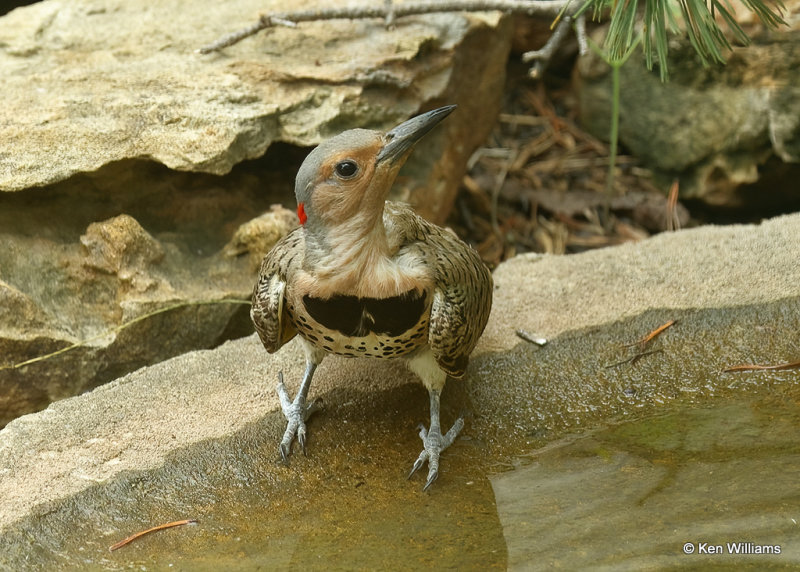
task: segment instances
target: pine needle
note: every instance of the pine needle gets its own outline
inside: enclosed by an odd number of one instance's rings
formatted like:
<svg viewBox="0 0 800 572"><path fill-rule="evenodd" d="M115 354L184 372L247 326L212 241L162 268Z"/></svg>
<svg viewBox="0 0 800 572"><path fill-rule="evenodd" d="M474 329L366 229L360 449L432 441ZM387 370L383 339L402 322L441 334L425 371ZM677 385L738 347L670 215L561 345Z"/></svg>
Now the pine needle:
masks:
<svg viewBox="0 0 800 572"><path fill-rule="evenodd" d="M784 364L770 365L745 364L728 367L721 370L723 373L730 372L749 371L772 370L783 370L796 369L800 368L800 361L793 362Z"/></svg>
<svg viewBox="0 0 800 572"><path fill-rule="evenodd" d="M613 363L604 367L608 369L629 363L632 365L634 365L642 358L653 354L662 352L662 349L656 349L654 350L646 351L638 353L632 357Z"/></svg>
<svg viewBox="0 0 800 572"><path fill-rule="evenodd" d="M675 324L677 321L673 319L662 325L657 328L639 340L635 342L623 345L623 347L630 347L637 346L644 347L648 343L657 337L667 329Z"/></svg>
<svg viewBox="0 0 800 572"><path fill-rule="evenodd" d="M157 531L190 524L195 524L199 521L195 519L187 519L185 520L175 521L153 527L136 533L116 543L109 548L110 551L114 551L126 545L147 534Z"/></svg>

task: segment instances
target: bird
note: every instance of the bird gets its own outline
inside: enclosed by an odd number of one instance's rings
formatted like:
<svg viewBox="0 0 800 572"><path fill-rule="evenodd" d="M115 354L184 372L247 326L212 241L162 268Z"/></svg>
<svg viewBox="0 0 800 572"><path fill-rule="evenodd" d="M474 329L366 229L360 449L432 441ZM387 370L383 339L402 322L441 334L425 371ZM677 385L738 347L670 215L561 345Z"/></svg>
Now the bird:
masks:
<svg viewBox="0 0 800 572"><path fill-rule="evenodd" d="M327 355L403 360L429 391L430 424L418 426L423 448L413 465L408 479L428 462L425 492L439 476L440 454L452 444L465 425L461 415L443 435L440 420L441 393L448 377L464 377L469 357L487 323L492 303L493 277L476 252L452 233L420 217L406 204L387 200L391 187L416 143L457 107L451 104L413 117L387 132L364 129L347 130L321 143L307 155L296 176L295 189L299 226L279 241L263 259L252 296L251 317L265 350L273 354L298 334L306 356L305 373L293 401L279 372L277 390L287 426L278 449L284 462L288 463L295 438L306 454L306 421L318 408L317 400L308 404L308 394L315 371Z"/></svg>

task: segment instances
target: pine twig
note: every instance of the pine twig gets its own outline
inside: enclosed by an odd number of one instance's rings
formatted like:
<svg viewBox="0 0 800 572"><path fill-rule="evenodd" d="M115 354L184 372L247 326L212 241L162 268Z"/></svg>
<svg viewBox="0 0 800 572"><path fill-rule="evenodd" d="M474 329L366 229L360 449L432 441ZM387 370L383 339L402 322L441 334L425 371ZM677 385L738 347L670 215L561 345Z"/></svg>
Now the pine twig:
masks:
<svg viewBox="0 0 800 572"><path fill-rule="evenodd" d="M675 179L672 184L668 196L666 218L666 230L671 231L680 230L680 219L677 212L677 206L679 190L679 184L678 179Z"/></svg>
<svg viewBox="0 0 800 572"><path fill-rule="evenodd" d="M502 237L501 230L498 221L498 206L499 196L512 164L514 163L518 153L516 149L513 149L511 155L507 157L502 166L500 171L496 177L492 190L490 214L492 229L498 237Z"/></svg>
<svg viewBox="0 0 800 572"><path fill-rule="evenodd" d="M541 75L552 56L565 37L572 22L571 17L565 15L557 24L553 33L541 49L522 53L522 61L526 63L532 61L536 62L529 72L529 76L534 79L538 79Z"/></svg>
<svg viewBox="0 0 800 572"><path fill-rule="evenodd" d="M329 8L268 14L262 15L256 23L220 38L214 42L200 48L198 53L207 54L230 46L265 29L279 25L292 27L301 22L338 19L383 19L388 27L398 18L413 15L450 12L470 12L499 11L509 14L523 14L531 16L557 16L561 14L567 20L580 6L573 6L573 0L445 0L437 2L424 1L410 2L396 5L387 0L381 5Z"/></svg>

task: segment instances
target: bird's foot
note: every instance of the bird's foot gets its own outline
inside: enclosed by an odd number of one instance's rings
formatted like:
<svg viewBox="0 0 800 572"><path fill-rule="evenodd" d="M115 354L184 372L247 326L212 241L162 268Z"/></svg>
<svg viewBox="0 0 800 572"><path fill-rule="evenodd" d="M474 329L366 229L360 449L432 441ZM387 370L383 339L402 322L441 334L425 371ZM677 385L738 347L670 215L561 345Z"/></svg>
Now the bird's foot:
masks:
<svg viewBox="0 0 800 572"><path fill-rule="evenodd" d="M280 453L284 462L288 464L293 442L296 436L304 455L306 454L306 426L305 421L315 412L321 409L321 400L316 400L306 405L306 399L302 392L297 395L293 401L290 398L283 380L282 372L280 372L277 389L283 413L288 423L279 447Z"/></svg>
<svg viewBox="0 0 800 572"><path fill-rule="evenodd" d="M447 433L443 435L438 427L433 427L429 432L424 426L420 424L420 431L419 435L423 442L423 449L413 466L411 471L408 476L409 480L417 470L418 471L427 461L429 468L427 481L422 491L427 491L434 481L438 478L439 460L441 452L450 446L463 428L464 426L464 420L460 416Z"/></svg>

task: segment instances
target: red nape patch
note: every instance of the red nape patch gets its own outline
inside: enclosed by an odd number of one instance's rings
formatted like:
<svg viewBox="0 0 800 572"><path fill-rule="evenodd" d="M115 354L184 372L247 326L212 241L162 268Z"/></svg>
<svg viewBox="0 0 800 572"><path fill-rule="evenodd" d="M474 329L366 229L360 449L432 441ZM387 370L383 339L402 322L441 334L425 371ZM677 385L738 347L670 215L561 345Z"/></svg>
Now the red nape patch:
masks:
<svg viewBox="0 0 800 572"><path fill-rule="evenodd" d="M303 225L306 223L307 219L307 215L306 215L304 207L304 202L303 204L302 202L298 204L297 210L297 214L300 224Z"/></svg>

